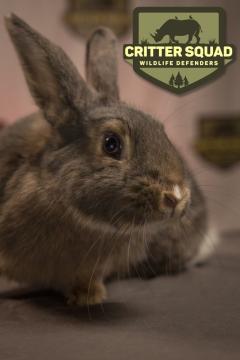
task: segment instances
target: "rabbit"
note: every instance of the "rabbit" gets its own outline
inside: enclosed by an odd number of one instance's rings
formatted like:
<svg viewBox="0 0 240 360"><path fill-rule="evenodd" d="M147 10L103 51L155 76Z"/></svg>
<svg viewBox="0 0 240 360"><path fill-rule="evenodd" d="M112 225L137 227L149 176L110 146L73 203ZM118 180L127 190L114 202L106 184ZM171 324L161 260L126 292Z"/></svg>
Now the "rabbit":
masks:
<svg viewBox="0 0 240 360"><path fill-rule="evenodd" d="M171 272L176 272L200 260L210 252L208 240L209 227L207 211L204 198L195 180L184 161L168 138L160 121L120 101L117 80L116 38L110 29L102 27L95 30L87 41L85 82L63 50L41 35L16 15L5 18L6 26L19 57L30 92L39 109L38 113L29 116L2 130L0 137L0 274L21 283L52 289L63 293L68 304L79 306L101 304L106 298L106 280L113 275L127 276L136 270L149 267L158 275L164 268Z"/></svg>

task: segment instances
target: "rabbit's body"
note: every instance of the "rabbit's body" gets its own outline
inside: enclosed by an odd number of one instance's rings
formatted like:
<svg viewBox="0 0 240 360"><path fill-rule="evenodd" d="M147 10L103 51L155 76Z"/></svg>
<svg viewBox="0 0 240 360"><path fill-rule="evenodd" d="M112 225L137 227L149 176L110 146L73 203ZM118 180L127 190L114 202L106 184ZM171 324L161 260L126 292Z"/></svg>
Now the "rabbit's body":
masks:
<svg viewBox="0 0 240 360"><path fill-rule="evenodd" d="M179 271L197 257L207 236L207 217L204 199L186 165L168 139L161 124L148 115L129 107L118 100L114 47L115 40L110 30L98 29L88 43L87 64L87 76L93 88L87 87L66 55L17 17L13 15L7 22L8 29L24 66L26 78L32 93L42 112L20 121L0 132L0 272L14 280L59 290L68 296L69 302L79 304L92 304L101 302L105 297L104 279L114 274L123 275L134 272L158 273L162 270L172 272Z"/></svg>
<svg viewBox="0 0 240 360"><path fill-rule="evenodd" d="M48 177L48 173L54 171L54 163L47 169L43 166L45 153L51 133L51 128L40 113L19 121L0 134L0 166L1 170L0 181L1 186L0 213L0 268L2 273L12 279L22 282L56 289L67 293L81 284L88 290L89 281L95 281L116 273L120 275L130 271L131 266L146 258L146 252L144 240L138 237L139 233L132 231L131 236L131 248L129 252L129 229L117 229L101 222L94 221L70 206L65 201L65 197L58 185ZM90 297L87 302L92 302Z"/></svg>

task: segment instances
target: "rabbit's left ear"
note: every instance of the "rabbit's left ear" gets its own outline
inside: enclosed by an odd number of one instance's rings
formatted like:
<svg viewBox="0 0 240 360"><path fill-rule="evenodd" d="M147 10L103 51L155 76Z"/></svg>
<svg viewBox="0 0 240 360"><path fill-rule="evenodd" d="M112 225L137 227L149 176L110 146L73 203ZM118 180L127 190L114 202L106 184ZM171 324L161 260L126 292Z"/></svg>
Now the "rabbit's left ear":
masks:
<svg viewBox="0 0 240 360"><path fill-rule="evenodd" d="M87 81L107 100L116 100L119 98L119 94L117 82L117 52L116 45L117 41L115 36L111 30L107 28L101 27L94 31L87 43L86 64Z"/></svg>
<svg viewBox="0 0 240 360"><path fill-rule="evenodd" d="M8 18L6 18L6 26L21 61L28 86L36 103L43 112L50 124L57 128L76 125L84 116L86 107L93 95L69 58L62 49L51 42L31 27L20 18L13 14ZM72 109L72 116L64 116Z"/></svg>

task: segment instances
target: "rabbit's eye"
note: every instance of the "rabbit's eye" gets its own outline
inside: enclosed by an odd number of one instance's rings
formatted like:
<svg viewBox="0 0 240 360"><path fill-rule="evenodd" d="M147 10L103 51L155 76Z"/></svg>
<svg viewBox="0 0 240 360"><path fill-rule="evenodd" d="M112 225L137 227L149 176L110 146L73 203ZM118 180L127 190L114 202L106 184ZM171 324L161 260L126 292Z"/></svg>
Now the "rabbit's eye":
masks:
<svg viewBox="0 0 240 360"><path fill-rule="evenodd" d="M108 133L104 135L104 137L103 148L104 152L110 156L114 157L118 159L119 159L121 154L122 148L122 143L120 137L116 134L112 133Z"/></svg>

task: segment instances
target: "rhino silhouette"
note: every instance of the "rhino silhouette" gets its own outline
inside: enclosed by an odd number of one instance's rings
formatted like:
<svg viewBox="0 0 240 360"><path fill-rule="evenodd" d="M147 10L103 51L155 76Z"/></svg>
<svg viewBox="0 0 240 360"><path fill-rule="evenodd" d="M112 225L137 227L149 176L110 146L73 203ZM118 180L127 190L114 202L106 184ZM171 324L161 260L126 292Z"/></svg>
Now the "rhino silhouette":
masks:
<svg viewBox="0 0 240 360"><path fill-rule="evenodd" d="M191 42L193 38L193 36L195 36L197 44L200 42L200 38L199 34L201 30L201 27L199 23L191 17L189 19L181 20L177 19L179 18L171 19L167 20L160 28L156 30L154 34L150 34L156 42L160 42L167 34L169 37L169 42L175 43L179 43L179 41L175 39L175 36L183 36L188 35L188 38L187 43Z"/></svg>

